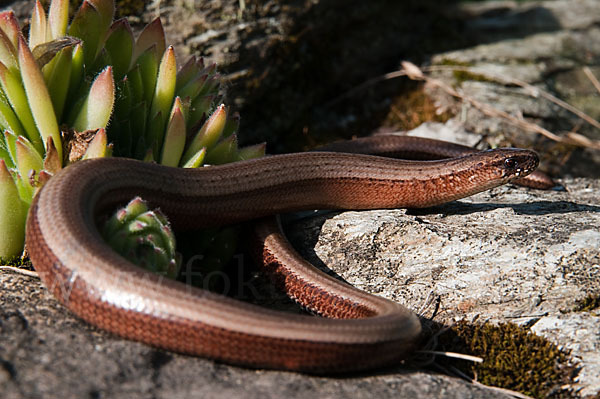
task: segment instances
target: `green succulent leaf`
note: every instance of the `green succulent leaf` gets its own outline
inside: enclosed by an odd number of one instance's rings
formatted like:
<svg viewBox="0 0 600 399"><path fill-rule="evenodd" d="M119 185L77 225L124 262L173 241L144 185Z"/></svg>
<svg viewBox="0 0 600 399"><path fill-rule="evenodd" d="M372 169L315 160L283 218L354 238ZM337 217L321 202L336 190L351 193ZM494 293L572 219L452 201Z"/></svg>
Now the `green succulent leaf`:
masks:
<svg viewBox="0 0 600 399"><path fill-rule="evenodd" d="M15 166L13 159L9 151L4 134L0 134L0 159L4 160L8 168L14 168Z"/></svg>
<svg viewBox="0 0 600 399"><path fill-rule="evenodd" d="M131 100L131 104L134 106L144 102L144 85L139 65L137 65L128 72L127 77L130 89Z"/></svg>
<svg viewBox="0 0 600 399"><path fill-rule="evenodd" d="M176 92L178 92L194 78L199 75L199 73L203 68L203 62L201 58L199 62L194 55L188 59L188 60L181 68L177 73L177 77Z"/></svg>
<svg viewBox="0 0 600 399"><path fill-rule="evenodd" d="M60 134L55 114L50 96L42 74L23 38L19 38L19 51L18 52L22 78L29 105L39 132L44 141L51 136L55 143L60 143ZM60 157L62 157L62 148L57 148Z"/></svg>
<svg viewBox="0 0 600 399"><path fill-rule="evenodd" d="M43 166L43 161L40 155L26 139L21 136L16 140L16 162L19 173L22 178L27 184L29 187L27 191L27 197L33 197L34 189L36 185L32 179L39 173Z"/></svg>
<svg viewBox="0 0 600 399"><path fill-rule="evenodd" d="M46 34L47 30L46 15L42 5L39 1L36 0L30 24L29 39L29 45L32 49L37 46L41 44L46 42Z"/></svg>
<svg viewBox="0 0 600 399"><path fill-rule="evenodd" d="M204 163L211 165L216 165L223 164L236 161L238 160L238 145L237 136L234 134L227 138L218 143L218 144L208 151Z"/></svg>
<svg viewBox="0 0 600 399"><path fill-rule="evenodd" d="M208 96L204 96L198 97L192 101L190 108L189 117L187 118L188 122L192 129L201 122L205 118L213 103L215 96L210 95Z"/></svg>
<svg viewBox="0 0 600 399"><path fill-rule="evenodd" d="M106 128L110 119L112 113L114 102L114 82L112 74L112 67L109 66L99 74L91 86L90 91L79 112L73 123L73 127L78 131L94 130L101 128Z"/></svg>
<svg viewBox="0 0 600 399"><path fill-rule="evenodd" d="M73 57L72 52L72 48L65 48L60 52L56 58L47 83L53 106L57 120L61 120L63 113L68 93L72 69Z"/></svg>
<svg viewBox="0 0 600 399"><path fill-rule="evenodd" d="M230 136L234 133L235 133L239 130L240 122L240 117L237 113L232 116L227 118L227 119L222 135L225 138Z"/></svg>
<svg viewBox="0 0 600 399"><path fill-rule="evenodd" d="M16 165L16 144L17 138L18 136L7 130L4 133L4 145L5 147L8 151L10 155L14 165Z"/></svg>
<svg viewBox="0 0 600 399"><path fill-rule="evenodd" d="M201 148L198 152L193 155L188 161L183 163L182 167L185 168L196 168L201 167L203 163L206 155L206 148Z"/></svg>
<svg viewBox="0 0 600 399"><path fill-rule="evenodd" d="M146 144L146 138L144 134L140 134L139 132L145 132L146 128L147 114L145 102L141 102L132 108L130 123L131 121L131 129L133 132L137 132L137 139L134 144L135 144L135 153L134 157L138 159L142 159L145 155L148 148Z"/></svg>
<svg viewBox="0 0 600 399"><path fill-rule="evenodd" d="M18 189L9 170L4 160L0 158L0 238L0 258L5 259L11 258L20 255L23 249L25 232L25 222L27 207L21 200L19 194Z"/></svg>
<svg viewBox="0 0 600 399"><path fill-rule="evenodd" d="M132 201L131 200L125 208L126 213L123 217L122 221L126 222L130 221L149 210L148 204L139 197L135 197Z"/></svg>
<svg viewBox="0 0 600 399"><path fill-rule="evenodd" d="M25 135L25 132L18 118L9 104L9 102L2 90L0 90L0 130L7 130L12 132L18 135Z"/></svg>
<svg viewBox="0 0 600 399"><path fill-rule="evenodd" d="M134 38L133 33L126 19L120 19L113 24L109 30L108 37L105 44L105 48L110 58L114 71L115 80L121 80L125 75L129 69L133 53L134 43Z"/></svg>
<svg viewBox="0 0 600 399"><path fill-rule="evenodd" d="M171 278L176 278L181 261L181 257L175 250L176 246L175 237L166 219L159 210L150 210L147 204L137 196L126 207L119 210L105 223L102 229L102 234L111 247L125 258L151 271L165 274Z"/></svg>
<svg viewBox="0 0 600 399"><path fill-rule="evenodd" d="M149 146L152 153L152 160L157 160L160 153L160 149L159 147L162 143L164 138L164 117L160 111L151 121L149 121L146 133L146 142Z"/></svg>
<svg viewBox="0 0 600 399"><path fill-rule="evenodd" d="M163 115L168 115L173 103L176 83L176 76L177 70L175 56L173 47L169 47L164 54L159 67L157 81L152 102L150 116L153 117L159 113ZM165 129L163 124L161 130Z"/></svg>
<svg viewBox="0 0 600 399"><path fill-rule="evenodd" d="M164 30L160 18L157 18L144 28L137 40L134 49L133 62L136 63L139 57L149 49L155 47L156 54L164 54L166 47L166 43Z"/></svg>
<svg viewBox="0 0 600 399"><path fill-rule="evenodd" d="M203 147L209 148L215 144L218 141L222 134L227 118L225 106L222 104L217 108L194 137L188 147L183 158L183 162L186 163Z"/></svg>
<svg viewBox="0 0 600 399"><path fill-rule="evenodd" d="M133 103L132 99L131 86L130 79L126 76L117 84L116 91L115 106L114 115L117 121L124 121L128 119Z"/></svg>
<svg viewBox="0 0 600 399"><path fill-rule="evenodd" d="M2 64L0 64L0 83L4 93L8 99L12 108L25 129L27 137L29 138L40 153L43 152L43 146L42 139L38 130L28 102L28 99L20 78L11 72ZM15 126L16 124L11 125Z"/></svg>
<svg viewBox="0 0 600 399"><path fill-rule="evenodd" d="M48 21L47 26L48 30L46 35L49 40L57 39L66 35L68 23L69 1L67 0L53 0L50 5L48 16Z"/></svg>
<svg viewBox="0 0 600 399"><path fill-rule="evenodd" d="M115 7L114 0L86 0L93 5L98 12L101 18L102 28L105 33L110 26L113 20L115 12ZM101 39L105 39L102 36Z"/></svg>
<svg viewBox="0 0 600 399"><path fill-rule="evenodd" d="M210 75L198 94L198 96L213 95L217 93L218 92L221 80L221 76L217 74L213 74L215 75Z"/></svg>
<svg viewBox="0 0 600 399"><path fill-rule="evenodd" d="M257 145L249 146L245 147L238 150L237 156L237 160L245 160L259 158L265 156L266 150L266 143L262 143Z"/></svg>
<svg viewBox="0 0 600 399"><path fill-rule="evenodd" d="M103 17L92 3L86 0L81 5L69 27L68 32L69 35L80 38L83 42L84 61L84 65L92 65L98 51L99 44L105 33Z"/></svg>
<svg viewBox="0 0 600 399"><path fill-rule="evenodd" d="M106 130L103 128L98 129L98 130L89 144L87 149L82 159L102 158L108 156L109 148L108 150Z"/></svg>
<svg viewBox="0 0 600 399"><path fill-rule="evenodd" d="M183 98L189 98L192 100L196 98L200 93L206 83L207 79L208 79L208 75L202 75L204 76L199 76L193 79L183 87L177 91L177 95Z"/></svg>
<svg viewBox="0 0 600 399"><path fill-rule="evenodd" d="M183 106L176 104L181 101L177 97L167 128L166 133L162 147L162 152L160 160L160 163L167 166L178 167L184 149L186 138L186 132L185 119L181 108Z"/></svg>
<svg viewBox="0 0 600 399"><path fill-rule="evenodd" d="M22 36L18 21L13 11L8 11L0 13L0 28L6 35L10 41L12 45L15 50L18 48L19 40Z"/></svg>
<svg viewBox="0 0 600 399"><path fill-rule="evenodd" d="M11 72L15 73L18 69L18 63L16 55L16 50L13 46L8 37L1 28L0 30L0 62L6 66Z"/></svg>
<svg viewBox="0 0 600 399"><path fill-rule="evenodd" d="M147 104L151 104L153 99L157 80L157 76L159 64L158 62L157 47L153 45L138 57L137 63L142 81L143 95L143 99Z"/></svg>
<svg viewBox="0 0 600 399"><path fill-rule="evenodd" d="M71 69L67 99L72 101L77 95L81 86L83 80L84 72L84 61L85 63L83 45L82 43L75 45L72 55Z"/></svg>

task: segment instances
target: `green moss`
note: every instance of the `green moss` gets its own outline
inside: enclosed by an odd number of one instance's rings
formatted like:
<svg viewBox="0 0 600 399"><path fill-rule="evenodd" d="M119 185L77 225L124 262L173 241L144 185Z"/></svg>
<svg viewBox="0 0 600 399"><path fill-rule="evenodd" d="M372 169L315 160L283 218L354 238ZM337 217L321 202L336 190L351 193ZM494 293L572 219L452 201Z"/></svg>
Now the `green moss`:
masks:
<svg viewBox="0 0 600 399"><path fill-rule="evenodd" d="M444 360L440 362L458 368L467 375L476 376L478 381L484 384L513 390L536 398L559 397L571 397L571 393L563 391L560 387L571 382L575 370L569 361L569 354L543 338L532 333L526 329L510 323L495 325L490 323L474 324L459 322L440 337L441 350L479 356L485 360L481 363L475 363L458 360Z"/></svg>
<svg viewBox="0 0 600 399"><path fill-rule="evenodd" d="M9 259L4 259L0 257L0 265L5 266L11 266L25 269L32 270L33 268L29 258L16 257Z"/></svg>
<svg viewBox="0 0 600 399"><path fill-rule="evenodd" d="M484 75L466 71L462 70L453 70L453 76L456 80L458 84L460 84L466 81L491 82L495 82L495 80L488 77Z"/></svg>
<svg viewBox="0 0 600 399"><path fill-rule="evenodd" d="M463 70L454 70L453 75L456 80L459 84L465 81L495 82L495 80L491 79L485 75L467 71ZM474 66L470 63L451 59L445 58L440 62L435 65L449 66L452 67L460 67L464 68Z"/></svg>
<svg viewBox="0 0 600 399"><path fill-rule="evenodd" d="M595 295L591 294L586 297L582 299L577 301L575 306L574 311L579 312L591 311L600 307L600 295Z"/></svg>
<svg viewBox="0 0 600 399"><path fill-rule="evenodd" d="M455 66L468 67L472 66L472 64L467 62L444 58L437 64L435 65L451 66Z"/></svg>

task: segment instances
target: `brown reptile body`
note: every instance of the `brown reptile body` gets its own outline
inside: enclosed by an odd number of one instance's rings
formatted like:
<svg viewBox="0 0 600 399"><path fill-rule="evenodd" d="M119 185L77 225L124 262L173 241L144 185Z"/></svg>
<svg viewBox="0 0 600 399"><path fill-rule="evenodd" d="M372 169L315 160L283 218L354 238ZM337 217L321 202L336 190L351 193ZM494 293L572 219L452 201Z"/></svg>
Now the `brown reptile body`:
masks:
<svg viewBox="0 0 600 399"><path fill-rule="evenodd" d="M30 210L27 226L27 247L34 265L45 284L61 302L86 321L119 335L169 350L207 357L238 365L323 373L353 371L394 364L414 347L420 331L419 319L406 308L394 302L363 292L323 274L299 258L273 223L261 223L257 228L267 269L291 295L308 308L331 318L294 315L268 310L169 280L140 269L113 252L102 240L94 223L100 214L139 195L162 209L169 217L175 228L184 229L227 224L302 209L363 209L432 206L467 196L527 175L538 165L537 155L529 150L500 149L439 161L403 161L371 156L330 153L289 154L191 170L171 168L124 159L103 159L80 162L67 168L49 181L35 198Z"/></svg>

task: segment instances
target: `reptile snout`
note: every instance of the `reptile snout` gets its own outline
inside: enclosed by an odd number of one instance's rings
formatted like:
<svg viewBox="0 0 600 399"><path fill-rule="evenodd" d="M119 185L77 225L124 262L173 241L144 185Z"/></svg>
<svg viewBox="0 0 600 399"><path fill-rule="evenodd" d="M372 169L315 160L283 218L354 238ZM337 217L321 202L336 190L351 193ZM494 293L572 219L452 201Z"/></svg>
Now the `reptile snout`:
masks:
<svg viewBox="0 0 600 399"><path fill-rule="evenodd" d="M514 178L519 178L527 175L534 171L539 164L539 157L536 152L530 150L518 149L507 149L508 155L507 153L502 163L503 173L505 177Z"/></svg>

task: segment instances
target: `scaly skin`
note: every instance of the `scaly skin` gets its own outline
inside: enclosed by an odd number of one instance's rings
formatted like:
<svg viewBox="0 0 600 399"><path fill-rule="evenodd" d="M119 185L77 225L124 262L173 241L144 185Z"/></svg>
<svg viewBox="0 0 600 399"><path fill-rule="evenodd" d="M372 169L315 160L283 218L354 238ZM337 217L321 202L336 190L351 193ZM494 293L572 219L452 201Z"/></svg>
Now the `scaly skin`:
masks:
<svg viewBox="0 0 600 399"><path fill-rule="evenodd" d="M29 213L26 240L31 259L45 284L56 297L77 315L98 327L128 338L169 350L207 357L243 366L293 370L315 373L329 373L362 370L396 363L414 348L420 331L420 323L413 313L397 303L362 292L321 273L298 257L272 222L258 224L258 250L276 281L305 306L330 318L295 315L272 311L178 283L144 271L114 253L102 240L95 225L95 218L112 207L139 195L166 213L177 230L228 224L301 209L363 209L432 206L467 196L511 181L531 173L538 163L538 156L532 150L500 149L439 161L403 161L371 156L334 153L307 153L282 155L199 169L179 169L117 158L83 161L70 166L51 179L35 198Z"/></svg>

